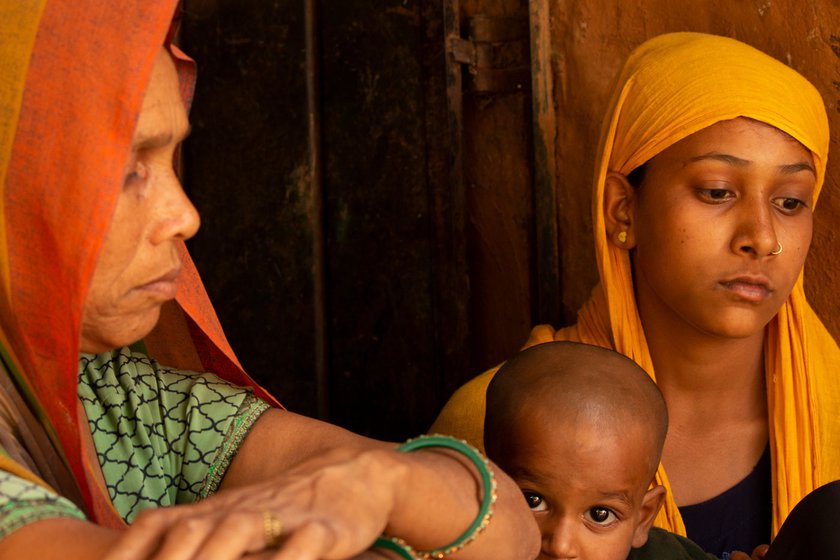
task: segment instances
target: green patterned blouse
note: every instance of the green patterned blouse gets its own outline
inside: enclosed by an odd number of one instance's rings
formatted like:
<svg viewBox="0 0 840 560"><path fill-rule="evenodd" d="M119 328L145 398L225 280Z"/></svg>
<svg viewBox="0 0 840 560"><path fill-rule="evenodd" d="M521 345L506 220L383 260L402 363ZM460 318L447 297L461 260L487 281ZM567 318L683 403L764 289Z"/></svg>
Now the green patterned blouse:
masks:
<svg viewBox="0 0 840 560"><path fill-rule="evenodd" d="M108 490L116 510L129 524L143 509L194 502L215 492L229 464L252 425L269 406L246 389L232 385L212 374L183 371L160 366L144 354L122 348L109 353L80 356L78 395L84 406ZM60 516L86 518L71 502L41 487L0 470L0 538L31 521Z"/></svg>

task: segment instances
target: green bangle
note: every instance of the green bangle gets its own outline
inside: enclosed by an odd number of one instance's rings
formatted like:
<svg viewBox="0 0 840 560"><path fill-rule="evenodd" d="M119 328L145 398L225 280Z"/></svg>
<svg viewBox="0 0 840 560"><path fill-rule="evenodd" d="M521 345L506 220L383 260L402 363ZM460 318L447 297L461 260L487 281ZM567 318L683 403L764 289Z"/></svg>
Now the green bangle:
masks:
<svg viewBox="0 0 840 560"><path fill-rule="evenodd" d="M415 552L411 546L401 539L383 536L376 540L372 548L380 548L390 550L396 552L403 560L417 560Z"/></svg>
<svg viewBox="0 0 840 560"><path fill-rule="evenodd" d="M442 559L462 549L478 537L480 533L485 530L493 514L493 507L497 498L495 477L488 461L478 450L465 441L448 436L436 434L432 435L422 435L416 438L410 439L398 447L399 452L409 452L430 447L437 447L450 449L461 453L473 463L481 476L482 488L482 497L478 515L464 533L451 543L445 546L431 550L416 552L424 559Z"/></svg>

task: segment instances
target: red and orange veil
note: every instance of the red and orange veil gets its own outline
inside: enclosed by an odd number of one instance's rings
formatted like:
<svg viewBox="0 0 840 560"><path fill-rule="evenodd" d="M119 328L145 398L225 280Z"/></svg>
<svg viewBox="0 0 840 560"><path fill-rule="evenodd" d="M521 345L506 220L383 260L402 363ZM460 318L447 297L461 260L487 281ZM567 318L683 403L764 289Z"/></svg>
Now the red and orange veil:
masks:
<svg viewBox="0 0 840 560"><path fill-rule="evenodd" d="M12 0L0 2L0 213L0 341L3 364L67 464L78 485L89 515L98 522L111 525L121 524L104 489L93 482L94 465L87 461L77 413L77 384L81 314L91 277L114 211L134 129L156 53L167 42L178 0L104 2L100 0ZM211 371L237 384L255 386L258 396L274 401L247 377L227 342L195 268L184 247L184 265L176 304L166 306L158 329L145 341L151 353L170 366ZM171 46L180 73L185 99L188 103L193 84L191 65ZM0 448L0 468L33 479L37 478L14 462Z"/></svg>

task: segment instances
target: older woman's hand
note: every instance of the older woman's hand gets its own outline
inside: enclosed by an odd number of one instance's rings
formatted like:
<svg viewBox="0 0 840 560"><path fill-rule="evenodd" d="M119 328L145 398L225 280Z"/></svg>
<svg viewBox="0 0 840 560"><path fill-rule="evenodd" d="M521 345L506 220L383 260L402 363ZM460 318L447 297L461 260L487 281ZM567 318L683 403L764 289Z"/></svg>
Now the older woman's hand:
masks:
<svg viewBox="0 0 840 560"><path fill-rule="evenodd" d="M200 503L143 512L120 538L107 560L186 559L209 558L221 560L242 558L248 554L269 550L274 560L328 560L353 558L364 553L382 532L402 537L418 549L434 549L456 540L477 516L482 489L473 464L460 455L449 451L427 450L410 453L397 453L393 444L366 439L325 423L283 411L267 411L254 426L225 474L219 493ZM494 469L498 486L495 513L486 530L458 556L463 559L502 560L531 560L539 551L539 530L516 484L499 469ZM266 516L282 524L282 536L275 550L268 541Z"/></svg>
<svg viewBox="0 0 840 560"><path fill-rule="evenodd" d="M144 511L123 535L107 560L135 560L153 558L175 560L199 558L236 559L253 552L263 551L272 544L267 542L265 523L266 514L282 523L283 534L278 546L268 557L278 560L288 559L307 560L351 558L367 549L386 527L401 484L406 482L407 467L398 461L396 453L380 450L340 449L301 463L276 479L223 492L197 504Z"/></svg>

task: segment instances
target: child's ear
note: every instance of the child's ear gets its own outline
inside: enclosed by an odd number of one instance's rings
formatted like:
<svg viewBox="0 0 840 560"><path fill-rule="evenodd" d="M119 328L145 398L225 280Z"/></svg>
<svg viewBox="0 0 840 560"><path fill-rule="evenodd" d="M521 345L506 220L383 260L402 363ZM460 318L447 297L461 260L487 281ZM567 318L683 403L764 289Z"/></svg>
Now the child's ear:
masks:
<svg viewBox="0 0 840 560"><path fill-rule="evenodd" d="M650 529L656 516L663 504L666 494L665 486L657 485L648 490L643 498L640 509L638 523L635 530L632 543L632 548L637 548L642 546L647 542Z"/></svg>
<svg viewBox="0 0 840 560"><path fill-rule="evenodd" d="M606 175L603 206L607 239L621 249L632 249L635 245L635 238L633 232L633 222L635 195L635 189L628 181L624 175L614 172L610 172Z"/></svg>

